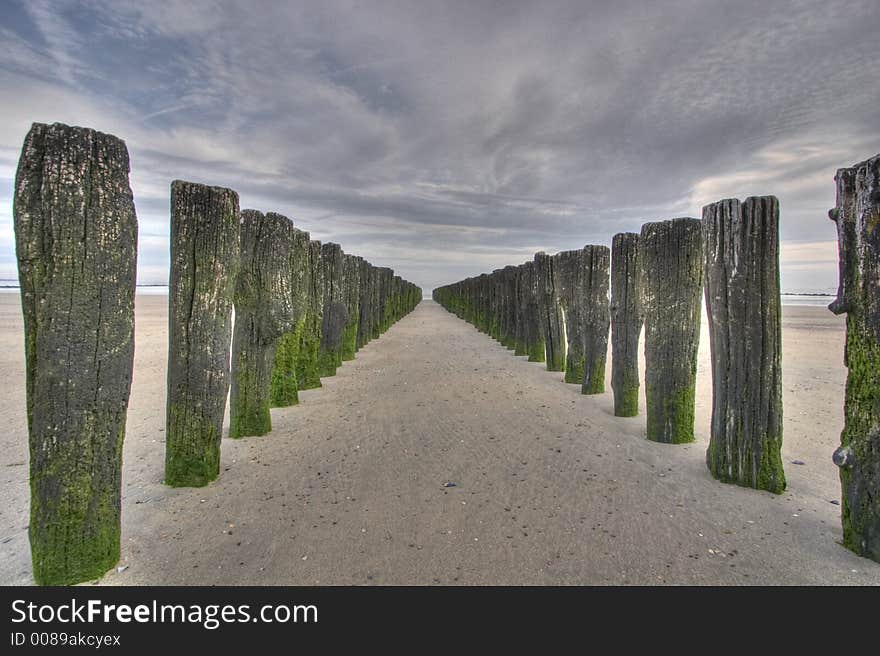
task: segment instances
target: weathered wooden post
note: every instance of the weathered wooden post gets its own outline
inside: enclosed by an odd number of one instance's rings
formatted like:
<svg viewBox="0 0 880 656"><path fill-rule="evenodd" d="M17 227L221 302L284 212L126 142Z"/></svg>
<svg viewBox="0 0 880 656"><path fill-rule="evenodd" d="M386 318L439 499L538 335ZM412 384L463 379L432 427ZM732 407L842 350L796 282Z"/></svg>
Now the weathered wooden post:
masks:
<svg viewBox="0 0 880 656"><path fill-rule="evenodd" d="M564 379L566 383L584 384L584 336L583 327L586 299L583 287L583 261L584 253L581 249L560 252L553 256L559 291L559 301L564 314L565 331L567 344L566 353L565 374Z"/></svg>
<svg viewBox="0 0 880 656"><path fill-rule="evenodd" d="M68 585L100 577L120 559L120 515L122 452L133 362L137 221L129 179L129 158L125 143L117 137L84 128L34 123L25 138L15 181L13 215L25 335L27 411L30 459L30 545L35 582L42 585Z"/></svg>
<svg viewBox="0 0 880 656"><path fill-rule="evenodd" d="M501 343L501 334L502 318L504 301L503 288L503 270L497 269L492 272L489 283L490 287L491 306L489 328L489 334L495 339Z"/></svg>
<svg viewBox="0 0 880 656"><path fill-rule="evenodd" d="M546 368L549 371L563 371L565 364L565 349L563 333L563 321L558 300L558 286L553 264L553 258L545 252L538 252L534 257L537 317L541 336L544 343Z"/></svg>
<svg viewBox="0 0 880 656"><path fill-rule="evenodd" d="M344 254L343 280L344 295L348 319L343 331L341 355L343 361L354 359L357 348L357 336L360 311L360 275L362 258Z"/></svg>
<svg viewBox="0 0 880 656"><path fill-rule="evenodd" d="M602 394L605 389L605 376L610 319L609 286L610 251L606 246L586 245L583 250L582 287L586 301L583 306L584 368L582 383L582 394Z"/></svg>
<svg viewBox="0 0 880 656"><path fill-rule="evenodd" d="M165 483L171 486L204 486L218 477L223 422L229 386L229 365L232 324L231 314L234 288L239 266L239 202L237 193L229 189L176 180L171 185L171 209L169 303L169 337L166 416Z"/></svg>
<svg viewBox="0 0 880 656"><path fill-rule="evenodd" d="M308 232L293 228L289 252L288 265L290 272L290 310L289 327L277 340L270 386L270 407L287 407L298 404L299 383L297 379L297 369L300 351L300 345L306 325L310 279L310 237Z"/></svg>
<svg viewBox="0 0 880 656"><path fill-rule="evenodd" d="M518 324L520 324L520 347L521 351L514 354L528 356L528 361L535 362L545 362L545 347L539 323L539 310L537 296L537 278L534 260L520 265L520 273L518 287Z"/></svg>
<svg viewBox="0 0 880 656"><path fill-rule="evenodd" d="M321 246L321 260L324 276L323 293L324 291L321 333L318 360L319 376L324 377L335 375L336 369L342 362L341 354L344 328L348 322L348 308L344 301L343 280L344 255L340 246L334 243L326 243Z"/></svg>
<svg viewBox="0 0 880 656"><path fill-rule="evenodd" d="M707 453L707 464L712 475L722 481L781 494L786 487L781 456L782 422L780 289L779 282L779 210L777 198L770 197L750 197L742 204L736 199L723 200L703 207L705 266L705 296L708 316L713 380L713 400L710 442Z"/></svg>
<svg viewBox="0 0 880 656"><path fill-rule="evenodd" d="M693 442L696 369L700 327L703 258L701 221L692 217L644 224L639 239L644 294L647 424L648 440L669 443Z"/></svg>
<svg viewBox="0 0 880 656"><path fill-rule="evenodd" d="M486 274L482 274L470 279L470 296L472 303L473 310L471 318L471 322L478 331L484 333L486 332L485 325L485 282Z"/></svg>
<svg viewBox="0 0 880 656"><path fill-rule="evenodd" d="M382 291L383 273L382 267L374 267L372 283L372 293L371 306L373 314L371 321L372 332L371 339L375 339L381 336L383 328L382 319L384 300Z"/></svg>
<svg viewBox="0 0 880 656"><path fill-rule="evenodd" d="M359 319L357 337L357 348L359 349L366 345L372 338L373 298L373 290L375 275L375 268L367 261L362 259L360 262L360 269L359 278L360 282L359 297Z"/></svg>
<svg viewBox="0 0 880 656"><path fill-rule="evenodd" d="M611 289L612 388L614 396L614 412L616 416L629 417L638 415L640 380L638 358L638 348L643 319L641 295L641 268L639 264L639 235L635 233L618 233L612 239Z"/></svg>
<svg viewBox="0 0 880 656"><path fill-rule="evenodd" d="M880 154L852 167L838 170L835 178L837 190L836 207L828 213L838 230L840 280L837 298L828 308L836 314L847 313L845 363L848 369L845 402L845 423L839 448L834 452L833 460L839 468L842 490L843 545L858 554L880 562L880 228Z"/></svg>
<svg viewBox="0 0 880 656"><path fill-rule="evenodd" d="M377 281L377 298L375 322L377 329L374 333L374 337L378 338L383 333L387 330L390 325L390 287L393 276L393 270L387 267L379 267L377 270L379 275Z"/></svg>
<svg viewBox="0 0 880 656"><path fill-rule="evenodd" d="M517 272L517 267L510 265L503 268L504 284L504 306L503 327L502 344L509 349L516 349L517 321L516 286Z"/></svg>
<svg viewBox="0 0 880 656"><path fill-rule="evenodd" d="M312 240L309 245L309 273L307 287L307 308L305 320L301 335L296 372L299 390L305 390L321 387L319 366L318 365L324 302L324 272L321 260L321 252L322 246L320 241Z"/></svg>
<svg viewBox="0 0 880 656"><path fill-rule="evenodd" d="M358 340L358 347L359 349L366 345L372 338L372 315L373 297L372 292L374 281L374 267L368 261L364 260L361 265L360 315L359 319Z"/></svg>
<svg viewBox="0 0 880 656"><path fill-rule="evenodd" d="M277 340L291 329L292 311L292 287L290 259L294 241L294 227L288 218L271 212L265 215L255 210L242 210L240 223L241 265L234 296L236 314L232 350L232 380L230 400L230 438L264 435L271 430L270 405L271 382Z"/></svg>

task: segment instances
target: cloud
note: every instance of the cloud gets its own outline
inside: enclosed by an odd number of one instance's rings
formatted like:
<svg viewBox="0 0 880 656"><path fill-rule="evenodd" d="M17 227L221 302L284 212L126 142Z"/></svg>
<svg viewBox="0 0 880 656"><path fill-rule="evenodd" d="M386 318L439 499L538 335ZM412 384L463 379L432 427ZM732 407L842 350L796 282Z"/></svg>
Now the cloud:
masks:
<svg viewBox="0 0 880 656"><path fill-rule="evenodd" d="M880 18L872 1L738 2L679 0L664 3L559 1L494 3L488 2L266 3L111 0L13 3L8 24L0 28L0 187L0 194L9 198L17 153L31 120L62 121L110 131L126 140L132 155L132 182L142 231L158 240L141 248L141 278L159 276L167 265L168 185L175 177L228 186L240 192L242 206L282 212L318 239L331 240L428 288L529 258L532 249L563 250L589 243L609 243L614 232L637 229L645 221L699 213L703 204L726 197L773 193L781 199L783 244L818 243L835 238L825 213L833 202L833 171L880 152L880 91L875 78ZM784 255L782 262L805 287L835 287L836 268ZM0 268L10 261L6 240L0 240ZM0 237L12 230L7 214L0 213Z"/></svg>

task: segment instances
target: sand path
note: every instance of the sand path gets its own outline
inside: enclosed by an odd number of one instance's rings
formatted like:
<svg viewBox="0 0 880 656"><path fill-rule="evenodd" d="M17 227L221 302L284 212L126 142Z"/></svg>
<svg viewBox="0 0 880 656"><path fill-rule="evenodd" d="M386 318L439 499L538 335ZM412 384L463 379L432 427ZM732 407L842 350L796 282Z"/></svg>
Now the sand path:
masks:
<svg viewBox="0 0 880 656"><path fill-rule="evenodd" d="M274 430L269 436L224 441L221 479L204 489L168 489L161 484L163 456L166 297L138 295L136 367L125 448L122 571L106 575L103 584L763 584L880 584L880 567L839 547L839 485L830 458L843 421L842 321L821 308L784 308L785 460L790 489L780 497L712 481L704 465L710 389L706 343L701 347L696 444L681 446L659 445L644 440L644 415L629 419L613 418L611 393L588 398L539 364L526 362L428 300L316 389L303 393L301 406L273 411ZM7 426L0 457L4 506L0 511L0 583L30 583L27 543L27 474L20 316L17 295L0 296L0 337L5 405L0 418Z"/></svg>

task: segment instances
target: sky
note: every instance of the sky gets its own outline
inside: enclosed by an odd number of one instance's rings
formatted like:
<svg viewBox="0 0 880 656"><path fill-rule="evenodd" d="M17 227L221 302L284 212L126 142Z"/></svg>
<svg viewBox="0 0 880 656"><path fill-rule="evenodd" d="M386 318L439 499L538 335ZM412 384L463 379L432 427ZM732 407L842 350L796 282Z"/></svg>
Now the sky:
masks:
<svg viewBox="0 0 880 656"><path fill-rule="evenodd" d="M875 0L772 1L513 1L410 2L121 0L0 0L0 279L16 279L12 207L14 177L23 139L32 122L62 122L112 133L126 141L131 155L131 180L139 222L139 283L160 285L168 280L169 185L177 178L234 188L243 207L283 213L314 238L333 242L430 290L462 278L529 260L536 251L554 252L610 242L616 232L638 230L643 222L701 215L702 205L725 198L772 194L780 198L782 291L833 292L837 285L836 231L826 212L834 203L834 172L880 152L880 11Z"/></svg>

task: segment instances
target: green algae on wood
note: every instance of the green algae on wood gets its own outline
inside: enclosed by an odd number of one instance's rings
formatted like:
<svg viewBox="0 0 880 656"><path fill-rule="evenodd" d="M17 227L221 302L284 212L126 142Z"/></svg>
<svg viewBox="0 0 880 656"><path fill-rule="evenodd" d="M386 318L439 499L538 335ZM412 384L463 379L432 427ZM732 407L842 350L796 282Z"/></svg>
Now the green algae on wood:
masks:
<svg viewBox="0 0 880 656"><path fill-rule="evenodd" d="M288 255L288 266L290 273L290 314L287 328L277 341L271 377L269 402L271 407L286 407L298 404L299 400L298 394L299 386L297 373L302 335L308 306L307 297L310 278L309 253L310 245L309 233L293 227L292 240Z"/></svg>
<svg viewBox="0 0 880 656"><path fill-rule="evenodd" d="M837 298L828 308L836 314L847 313L845 361L848 370L844 410L845 422L840 445L833 454L833 461L839 468L842 493L841 514L844 546L862 556L880 562L880 154L852 167L838 170L835 178L837 193L836 207L829 212L829 217L837 224L840 278Z"/></svg>
<svg viewBox="0 0 880 656"><path fill-rule="evenodd" d="M171 183L171 262L169 284L169 335L166 418L165 483L171 486L204 486L218 477L223 422L229 386L229 366L232 323L231 317L233 292L239 264L239 197L233 190L177 180Z"/></svg>
<svg viewBox="0 0 880 656"><path fill-rule="evenodd" d="M610 320L609 285L610 252L607 246L593 245L586 245L582 251L580 273L581 281L579 285L583 294L581 325L583 362L582 394L602 394L605 390L605 378Z"/></svg>
<svg viewBox="0 0 880 656"><path fill-rule="evenodd" d="M588 245L582 249L557 253L554 257L559 288L560 303L564 311L564 319L567 348L565 371L565 382L579 384L583 394L596 394L604 392L605 367L608 339L609 315L608 290L608 275L609 255L607 247Z"/></svg>
<svg viewBox="0 0 880 656"><path fill-rule="evenodd" d="M312 389L321 387L319 364L319 354L321 339L321 328L323 319L324 297L324 272L321 260L321 251L322 245L320 241L314 240L309 242L308 257L308 264L309 270L306 297L306 308L304 324L300 336L299 350L297 358L296 373L299 389L304 390Z"/></svg>
<svg viewBox="0 0 880 656"><path fill-rule="evenodd" d="M538 306L537 287L537 274L534 261L529 261L520 266L521 276L519 291L519 313L522 326L522 339L523 349L530 362L545 362L545 347L542 333L539 322L540 311Z"/></svg>
<svg viewBox="0 0 880 656"><path fill-rule="evenodd" d="M566 341L566 358L564 379L565 383L582 384L584 377L584 349L583 320L585 300L582 286L583 282L582 270L583 250L572 250L558 253L553 256L557 279L560 306L563 312Z"/></svg>
<svg viewBox="0 0 880 656"><path fill-rule="evenodd" d="M642 276L645 325L645 365L647 436L649 440L667 443L694 442L694 410L697 358L699 340L703 266L702 232L700 220L693 218L678 218L667 221L648 223L642 226L639 241Z"/></svg>
<svg viewBox="0 0 880 656"><path fill-rule="evenodd" d="M347 314L347 320L343 329L342 342L340 348L340 357L342 361L354 360L357 348L357 336L360 311L360 258L349 254L343 254L343 278L342 282L343 296Z"/></svg>
<svg viewBox="0 0 880 656"><path fill-rule="evenodd" d="M295 240L295 230L290 220L281 215L269 212L265 215L255 210L243 210L241 214L240 232L241 265L236 284L234 298L236 315L232 348L232 379L230 399L230 422L229 437L234 438L263 435L271 431L270 396L277 340L292 329L293 307L293 281L289 264Z"/></svg>
<svg viewBox="0 0 880 656"><path fill-rule="evenodd" d="M387 267L377 267L376 299L374 309L373 338L378 337L386 331L390 325L389 320L389 315L390 307L389 303L390 295L390 286L393 275L393 270Z"/></svg>
<svg viewBox="0 0 880 656"><path fill-rule="evenodd" d="M612 238L611 261L611 319L612 365L611 382L614 398L614 416L630 417L638 414L640 380L638 358L638 345L643 322L641 291L641 269L639 265L639 235L635 233L618 233Z"/></svg>
<svg viewBox="0 0 880 656"><path fill-rule="evenodd" d="M303 320L301 320L293 331L286 332L277 340L270 383L270 392L269 405L274 408L292 406L299 404L298 383L296 373Z"/></svg>
<svg viewBox="0 0 880 656"><path fill-rule="evenodd" d="M559 289L558 274L555 269L553 257L540 251L534 255L535 293L538 326L545 351L545 362L547 371L563 371L565 366L565 350L563 321L559 298Z"/></svg>
<svg viewBox="0 0 880 656"><path fill-rule="evenodd" d="M363 348L372 339L373 331L373 320L374 290L376 279L375 268L368 261L361 259L359 275L360 284L359 295L359 316L357 336L357 349Z"/></svg>
<svg viewBox="0 0 880 656"><path fill-rule="evenodd" d="M343 334L348 321L348 306L345 301L343 284L344 264L344 255L340 246L333 243L322 244L320 261L323 273L322 321L317 364L319 377L326 377L335 375L337 367L342 363L342 348Z"/></svg>
<svg viewBox="0 0 880 656"><path fill-rule="evenodd" d="M705 252L705 296L709 327L713 388L711 431L706 463L712 475L720 481L766 490L778 494L784 491L786 485L781 456L782 434L781 319L779 273L779 206L776 197L750 197L742 203L735 199L723 200L703 207L703 224Z"/></svg>
<svg viewBox="0 0 880 656"><path fill-rule="evenodd" d="M29 533L34 580L41 585L68 585L98 578L119 561L122 452L134 354L134 302L137 243L137 221L129 179L129 156L123 140L86 128L34 123L25 138L15 179L13 217L25 336L27 413L30 457L30 514Z"/></svg>

